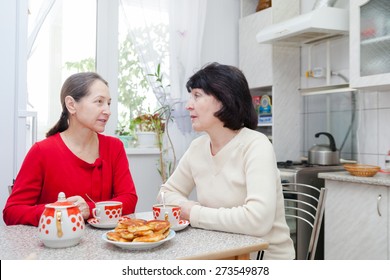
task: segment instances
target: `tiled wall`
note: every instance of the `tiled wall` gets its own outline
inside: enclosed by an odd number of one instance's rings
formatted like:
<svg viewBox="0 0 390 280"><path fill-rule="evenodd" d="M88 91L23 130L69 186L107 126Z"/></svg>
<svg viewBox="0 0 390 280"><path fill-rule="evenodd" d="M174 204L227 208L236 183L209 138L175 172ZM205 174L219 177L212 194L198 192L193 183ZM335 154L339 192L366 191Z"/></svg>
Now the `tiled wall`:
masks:
<svg viewBox="0 0 390 280"><path fill-rule="evenodd" d="M373 164L383 167L386 154L390 149L390 90L381 92L370 90L360 90L355 94L356 102L355 124L342 149L341 158L346 159L353 159L363 164ZM302 97L302 113L303 141L301 151L302 156L307 156L308 151L315 143L329 143L323 135L318 139L314 137L315 132L328 131L335 137L337 148L341 147L352 119L353 104L352 93L346 93L335 93L323 95L315 95ZM312 87L326 84L325 79L306 79L305 74L309 64L313 67L326 67L326 43L312 47L310 51L307 47L301 49L301 88ZM331 70L341 74L348 79L349 75L349 43L348 38L332 41L330 48L331 64ZM340 76L332 76L331 84L346 83ZM308 58L311 51L311 59Z"/></svg>
<svg viewBox="0 0 390 280"><path fill-rule="evenodd" d="M371 91L359 91L360 102L359 103L359 122L357 130L359 155L358 153L358 161L361 163L378 165L384 167L386 153L390 150L390 90L381 92Z"/></svg>

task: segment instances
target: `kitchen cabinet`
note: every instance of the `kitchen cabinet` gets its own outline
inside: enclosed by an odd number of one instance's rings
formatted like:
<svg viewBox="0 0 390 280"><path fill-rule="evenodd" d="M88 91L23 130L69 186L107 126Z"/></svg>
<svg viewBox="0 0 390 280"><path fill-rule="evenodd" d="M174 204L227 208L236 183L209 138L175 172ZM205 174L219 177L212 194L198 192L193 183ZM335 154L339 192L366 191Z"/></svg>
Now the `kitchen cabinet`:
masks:
<svg viewBox="0 0 390 280"><path fill-rule="evenodd" d="M301 116L301 97L298 90L300 81L300 48L296 46L264 44L261 44L256 41L256 34L263 28L277 22L282 21L299 14L300 10L300 0L294 0L290 1L276 0L272 0L272 7L256 12L256 7L259 0L241 0L241 17L239 21L239 68L243 71L248 81L252 96L261 96L265 94L270 95L272 99L272 123L264 124L259 124L258 130L267 135L272 141L275 151L276 157L278 161L294 160L300 160L301 128L301 124L300 120Z"/></svg>
<svg viewBox="0 0 390 280"><path fill-rule="evenodd" d="M251 14L240 19L239 24L239 52L240 68L245 74L250 88L258 88L267 87L272 85L272 45L268 44L260 44L256 42L256 35L260 29L254 27L264 27L270 25L272 22L272 7L259 12Z"/></svg>
<svg viewBox="0 0 390 280"><path fill-rule="evenodd" d="M390 52L388 51L390 48L390 1L386 0L358 0L354 1L350 1L350 86L356 88L367 88L386 89L390 89Z"/></svg>
<svg viewBox="0 0 390 280"><path fill-rule="evenodd" d="M389 195L390 185L371 184L368 182L358 182L359 177L350 176L347 172L337 172L346 175L340 180L328 179L337 173L319 174L325 176L325 186L328 190L326 199L325 210L325 260L338 260L340 259L353 260L363 259L368 260L389 259L390 254L389 247ZM361 180L376 180L373 178L362 178ZM389 184L389 178L386 183Z"/></svg>

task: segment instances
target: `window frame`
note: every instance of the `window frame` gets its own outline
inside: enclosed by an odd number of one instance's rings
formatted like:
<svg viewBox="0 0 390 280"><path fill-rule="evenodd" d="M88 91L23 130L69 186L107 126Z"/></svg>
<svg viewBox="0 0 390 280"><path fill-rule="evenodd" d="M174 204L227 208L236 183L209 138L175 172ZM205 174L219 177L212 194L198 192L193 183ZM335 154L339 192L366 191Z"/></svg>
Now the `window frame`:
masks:
<svg viewBox="0 0 390 280"><path fill-rule="evenodd" d="M96 71L109 82L109 87L112 100L111 105L111 115L110 120L107 124L104 134L109 135L115 135L115 130L117 129L118 117L118 75L119 64L118 60L119 54L118 44L119 0L97 0L97 19L96 42Z"/></svg>

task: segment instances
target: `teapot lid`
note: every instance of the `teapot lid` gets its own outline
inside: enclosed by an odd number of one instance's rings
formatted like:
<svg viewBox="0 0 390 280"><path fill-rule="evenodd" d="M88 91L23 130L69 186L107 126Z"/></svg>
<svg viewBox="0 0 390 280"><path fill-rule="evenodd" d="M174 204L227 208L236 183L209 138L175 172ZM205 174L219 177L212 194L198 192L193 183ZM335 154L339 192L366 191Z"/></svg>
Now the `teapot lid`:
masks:
<svg viewBox="0 0 390 280"><path fill-rule="evenodd" d="M58 200L56 202L52 203L46 205L46 207L55 208L64 208L75 207L75 205L74 204L67 201L66 198L65 194L64 192L60 192L58 195Z"/></svg>

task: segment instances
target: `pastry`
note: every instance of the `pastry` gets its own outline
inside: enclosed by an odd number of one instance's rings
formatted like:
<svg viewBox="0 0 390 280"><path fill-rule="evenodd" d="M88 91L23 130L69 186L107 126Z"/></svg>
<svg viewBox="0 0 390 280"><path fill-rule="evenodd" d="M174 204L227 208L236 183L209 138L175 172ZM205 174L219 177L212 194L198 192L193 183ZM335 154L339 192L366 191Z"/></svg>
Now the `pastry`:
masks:
<svg viewBox="0 0 390 280"><path fill-rule="evenodd" d="M107 239L114 241L121 242L156 242L161 240L167 237L169 233L170 225L169 221L161 220L152 220L148 221L140 219L128 219L119 221L113 232L107 232Z"/></svg>

